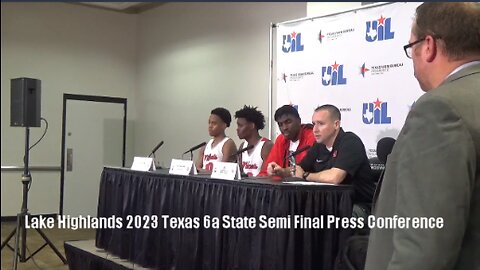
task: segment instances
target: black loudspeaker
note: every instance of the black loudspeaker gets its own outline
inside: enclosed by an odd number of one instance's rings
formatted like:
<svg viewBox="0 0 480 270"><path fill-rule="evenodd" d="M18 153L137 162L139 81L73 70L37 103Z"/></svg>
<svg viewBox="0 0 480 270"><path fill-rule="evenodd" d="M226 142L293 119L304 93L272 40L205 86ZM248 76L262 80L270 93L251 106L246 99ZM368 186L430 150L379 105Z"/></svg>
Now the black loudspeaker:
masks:
<svg viewBox="0 0 480 270"><path fill-rule="evenodd" d="M11 79L11 121L10 125L13 127L40 127L41 107L41 81L37 79L27 78L18 78L14 79Z"/></svg>

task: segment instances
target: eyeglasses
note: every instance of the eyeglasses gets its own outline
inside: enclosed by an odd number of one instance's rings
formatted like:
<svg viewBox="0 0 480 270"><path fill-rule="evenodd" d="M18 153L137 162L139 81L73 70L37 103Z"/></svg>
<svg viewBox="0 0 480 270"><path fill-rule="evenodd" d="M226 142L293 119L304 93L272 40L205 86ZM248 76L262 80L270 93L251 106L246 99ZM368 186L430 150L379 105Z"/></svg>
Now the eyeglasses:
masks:
<svg viewBox="0 0 480 270"><path fill-rule="evenodd" d="M417 44L425 40L425 38L423 38L408 44L403 47L404 50L407 57L411 59L412 57L412 47Z"/></svg>

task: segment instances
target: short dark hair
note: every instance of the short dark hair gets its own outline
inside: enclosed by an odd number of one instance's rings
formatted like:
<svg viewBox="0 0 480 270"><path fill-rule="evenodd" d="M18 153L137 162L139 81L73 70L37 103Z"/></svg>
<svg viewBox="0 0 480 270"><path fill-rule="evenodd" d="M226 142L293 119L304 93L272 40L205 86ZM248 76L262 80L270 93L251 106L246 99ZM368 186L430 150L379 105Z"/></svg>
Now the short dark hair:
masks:
<svg viewBox="0 0 480 270"><path fill-rule="evenodd" d="M236 112L235 114L235 118L244 118L249 122L250 122L254 123L257 130L262 130L265 126L265 119L263 114L256 107L244 105L244 107Z"/></svg>
<svg viewBox="0 0 480 270"><path fill-rule="evenodd" d="M416 35L417 39L421 39L429 35L437 39L443 46L445 54L452 60L459 60L472 54L480 54L480 3L450 2L430 2L424 3L417 7L415 24L412 32Z"/></svg>
<svg viewBox="0 0 480 270"><path fill-rule="evenodd" d="M219 107L220 108L216 108L211 111L211 114L217 115L220 119L221 118L224 123L226 123L227 127L229 127L231 122L231 115L230 113L227 109Z"/></svg>
<svg viewBox="0 0 480 270"><path fill-rule="evenodd" d="M283 105L283 106L277 109L274 116L275 121L279 122L278 121L279 118L285 115L291 115L299 119L300 119L300 117L297 109L290 105Z"/></svg>
<svg viewBox="0 0 480 270"><path fill-rule="evenodd" d="M341 120L341 114L339 110L336 106L329 104L324 104L326 105L319 106L315 109L315 113L316 112L323 110L327 110L330 114L331 118L334 120Z"/></svg>

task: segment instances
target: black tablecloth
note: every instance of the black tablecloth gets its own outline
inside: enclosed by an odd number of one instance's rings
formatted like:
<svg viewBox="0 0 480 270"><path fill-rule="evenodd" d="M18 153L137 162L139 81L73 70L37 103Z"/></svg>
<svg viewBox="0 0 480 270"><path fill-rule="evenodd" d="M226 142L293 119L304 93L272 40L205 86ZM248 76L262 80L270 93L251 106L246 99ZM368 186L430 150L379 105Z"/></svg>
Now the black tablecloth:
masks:
<svg viewBox="0 0 480 270"><path fill-rule="evenodd" d="M283 217L292 216L319 217L329 215L340 217L351 217L353 189L349 186L306 186L294 185L263 179L249 179L238 181L230 181L197 176L180 176L148 172L137 172L126 169L104 168L101 179L98 210L98 217L122 217L124 221L128 215L168 215L174 217L198 217L202 220L205 215L221 218L225 215L240 217L253 217L257 219L262 215L269 217ZM204 270L245 269L309 269L328 270L333 268L334 261L341 245L351 233L349 229L262 229L258 227L251 229L221 229L204 228L202 222L199 229L176 229L159 227L155 229L97 229L96 245L116 255L147 267L178 270L189 269Z"/></svg>
<svg viewBox="0 0 480 270"><path fill-rule="evenodd" d="M75 246L70 242L64 242L64 248L69 270L125 270L136 269L134 265L130 265L130 267L123 266L109 259L108 255L102 256L95 255L92 253L81 248Z"/></svg>

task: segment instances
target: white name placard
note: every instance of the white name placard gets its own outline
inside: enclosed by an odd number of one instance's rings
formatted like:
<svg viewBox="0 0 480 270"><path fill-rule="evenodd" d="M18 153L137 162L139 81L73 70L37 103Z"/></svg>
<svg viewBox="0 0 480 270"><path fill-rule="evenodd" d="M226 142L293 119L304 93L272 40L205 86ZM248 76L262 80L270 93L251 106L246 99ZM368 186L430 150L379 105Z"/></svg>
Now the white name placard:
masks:
<svg viewBox="0 0 480 270"><path fill-rule="evenodd" d="M179 175L189 175L193 174L196 175L197 171L195 166L191 160L186 160L172 159L169 172L170 174Z"/></svg>
<svg viewBox="0 0 480 270"><path fill-rule="evenodd" d="M241 180L240 169L237 163L225 162L214 162L212 171L211 178L216 178L228 180L236 180L234 179Z"/></svg>
<svg viewBox="0 0 480 270"><path fill-rule="evenodd" d="M133 164L132 162L131 170L142 171L147 171L156 170L154 160L153 162L153 158L145 157L134 157Z"/></svg>

